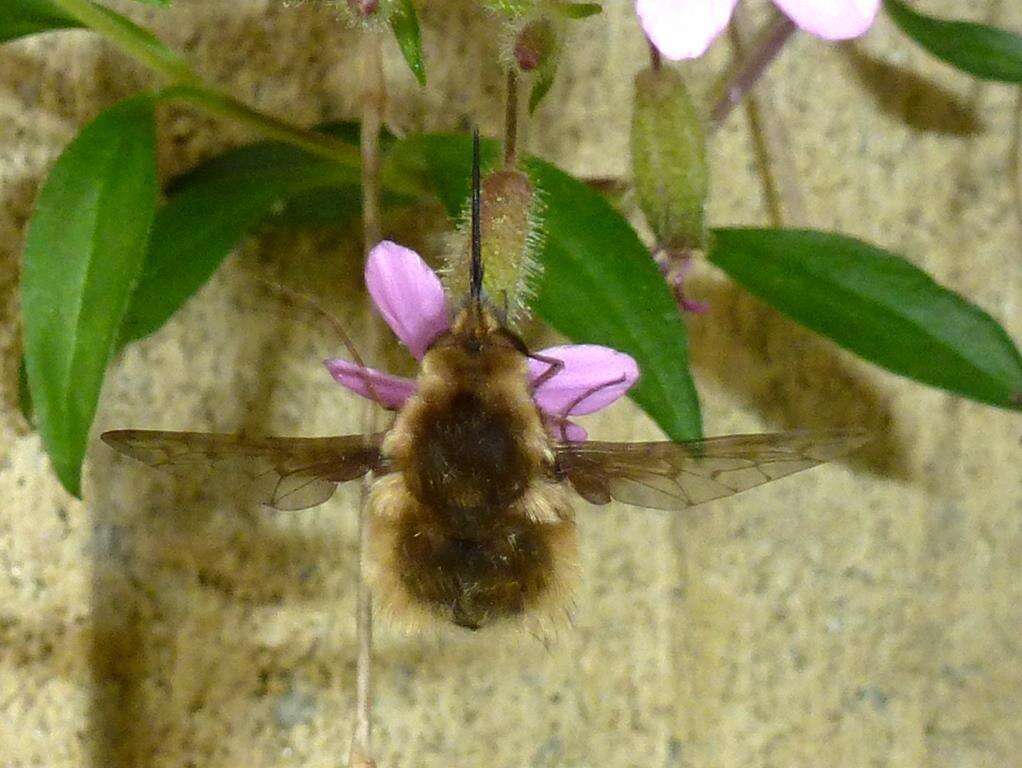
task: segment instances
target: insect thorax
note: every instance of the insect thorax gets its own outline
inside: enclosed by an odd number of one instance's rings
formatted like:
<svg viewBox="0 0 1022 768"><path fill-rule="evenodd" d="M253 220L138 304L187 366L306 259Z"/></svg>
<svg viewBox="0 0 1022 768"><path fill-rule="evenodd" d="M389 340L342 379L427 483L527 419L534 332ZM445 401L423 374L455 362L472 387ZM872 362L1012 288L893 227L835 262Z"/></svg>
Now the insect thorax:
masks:
<svg viewBox="0 0 1022 768"><path fill-rule="evenodd" d="M456 339L451 343L440 343L424 358L417 395L409 401L394 427L406 437L396 448L394 459L404 474L409 492L422 504L434 510L441 520L462 538L479 538L521 499L527 488L544 470L548 445L539 414L528 389L526 360L521 353L490 337L468 350Z"/></svg>

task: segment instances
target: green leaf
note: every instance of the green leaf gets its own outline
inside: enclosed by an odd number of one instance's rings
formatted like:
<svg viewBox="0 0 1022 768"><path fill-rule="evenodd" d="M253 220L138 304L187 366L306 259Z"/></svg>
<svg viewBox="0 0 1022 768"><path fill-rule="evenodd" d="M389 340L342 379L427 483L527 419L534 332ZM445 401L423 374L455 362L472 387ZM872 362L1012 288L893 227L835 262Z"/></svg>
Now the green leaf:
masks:
<svg viewBox="0 0 1022 768"><path fill-rule="evenodd" d="M628 222L597 193L553 165L533 158L524 165L546 206L542 223L545 239L540 257L544 267L533 306L538 315L575 342L604 344L634 356L643 374L630 395L672 439L691 439L701 435L701 420L697 395L689 370L686 330L670 292L648 252ZM431 182L452 219L460 216L469 194L471 141L465 136L429 135L409 138L395 146L390 162ZM499 152L496 143L488 140L483 146L485 162L492 162Z"/></svg>
<svg viewBox="0 0 1022 768"><path fill-rule="evenodd" d="M159 39L149 31L137 25L129 19L102 5L93 3L97 18L95 22L89 21L90 26L103 27L103 35L135 59L140 59L149 66L157 69L162 73L181 82L191 82L195 76L182 56L168 47Z"/></svg>
<svg viewBox="0 0 1022 768"><path fill-rule="evenodd" d="M361 212L360 172L279 142L260 142L229 151L174 179L168 186L168 200L157 213L145 266L122 326L121 340L122 345L156 331L203 285L244 237L264 221L286 226L319 225L343 226ZM356 146L360 140L358 123L340 122L321 125L319 130ZM380 201L384 208L409 203L409 197L384 191ZM385 131L381 137L381 147L385 152L395 138Z"/></svg>
<svg viewBox="0 0 1022 768"><path fill-rule="evenodd" d="M142 266L157 196L153 100L141 95L112 107L87 126L60 156L42 189L28 231L22 269L22 299L27 377L43 442L64 487L74 495L80 495L81 466L106 367L113 352L121 320Z"/></svg>
<svg viewBox="0 0 1022 768"><path fill-rule="evenodd" d="M531 115L548 93L554 82L556 71L556 64L542 68L538 73L530 93L528 109Z"/></svg>
<svg viewBox="0 0 1022 768"><path fill-rule="evenodd" d="M0 43L24 35L56 29L83 27L93 28L126 53L179 82L191 82L195 77L184 59L165 45L150 32L140 27L126 17L98 3L85 3L72 14L49 0L0 0ZM156 4L169 4L158 0L139 0Z"/></svg>
<svg viewBox="0 0 1022 768"><path fill-rule="evenodd" d="M554 2L551 7L554 11L565 18L574 19L583 19L602 13L602 6L598 3L594 3Z"/></svg>
<svg viewBox="0 0 1022 768"><path fill-rule="evenodd" d="M988 404L1022 410L1022 357L1006 332L984 311L943 287L903 258L848 236L807 230L715 229L708 258L743 287L798 322L876 364L909 378Z"/></svg>
<svg viewBox="0 0 1022 768"><path fill-rule="evenodd" d="M292 199L305 193L330 189L332 194L358 201L360 193L358 172L281 143L262 142L231 151L206 163L175 181L169 198L156 214L150 246L144 268L123 323L121 342L126 343L152 333L164 324L184 302L202 286L247 233Z"/></svg>
<svg viewBox="0 0 1022 768"><path fill-rule="evenodd" d="M903 32L933 55L952 65L981 79L1017 83L1022 83L1022 37L998 28L971 22L944 20L918 13L899 0L885 0L885 7L892 19Z"/></svg>
<svg viewBox="0 0 1022 768"><path fill-rule="evenodd" d="M80 27L80 23L48 0L0 0L0 43L33 34L53 30Z"/></svg>
<svg viewBox="0 0 1022 768"><path fill-rule="evenodd" d="M398 4L391 16L390 23L401 51L413 74L421 85L426 85L426 77L420 30L418 19L412 0L398 0Z"/></svg>

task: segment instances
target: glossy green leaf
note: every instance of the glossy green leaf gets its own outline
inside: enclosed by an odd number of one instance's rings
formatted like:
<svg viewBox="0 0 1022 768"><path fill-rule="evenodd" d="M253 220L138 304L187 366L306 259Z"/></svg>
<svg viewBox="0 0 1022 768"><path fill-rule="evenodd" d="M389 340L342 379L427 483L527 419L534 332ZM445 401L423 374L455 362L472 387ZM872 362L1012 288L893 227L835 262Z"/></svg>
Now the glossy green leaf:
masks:
<svg viewBox="0 0 1022 768"><path fill-rule="evenodd" d="M714 231L708 258L742 286L788 316L868 360L901 375L988 404L1022 410L1022 357L1008 335L989 315L954 292L942 287L904 258L847 236L806 230L722 229Z"/></svg>
<svg viewBox="0 0 1022 768"><path fill-rule="evenodd" d="M78 27L82 26L72 17L48 0L0 0L0 42L4 42L24 36L52 30Z"/></svg>
<svg viewBox="0 0 1022 768"><path fill-rule="evenodd" d="M108 361L114 350L121 320L141 270L157 198L153 100L142 95L120 103L97 117L62 153L41 190L28 231L22 268L22 299L27 375L40 433L60 481L69 492L79 496L82 459Z"/></svg>
<svg viewBox="0 0 1022 768"><path fill-rule="evenodd" d="M140 58L151 67L155 67L166 76L170 76L182 82L189 82L195 77L184 58L175 51L169 48L159 39L149 31L140 27L126 17L98 3L92 3L99 14L104 26L110 29L104 34L113 44L121 48L134 58Z"/></svg>
<svg viewBox="0 0 1022 768"><path fill-rule="evenodd" d="M143 271L123 324L121 342L125 343L148 335L163 325L183 303L205 283L221 263L250 231L296 196L328 188L335 194L357 201L359 195L358 172L279 143L263 142L231 151L206 163L175 181L168 200L157 212L150 246Z"/></svg>
<svg viewBox="0 0 1022 768"><path fill-rule="evenodd" d="M362 212L359 170L339 165L279 142L260 142L229 151L174 179L167 187L168 199L157 213L146 264L123 323L121 344L139 339L157 330L203 285L244 237L263 222L289 226L344 226ZM318 130L353 144L359 144L359 124L340 122L321 125ZM408 204L409 198L384 191L380 202L385 207ZM381 137L381 147L384 151L394 143L394 137L386 132Z"/></svg>
<svg viewBox="0 0 1022 768"><path fill-rule="evenodd" d="M191 81L194 76L184 59L165 45L151 33L115 11L99 3L86 3L80 17L87 23L79 22L75 15L67 12L48 0L0 0L0 42L21 36L49 30L87 26L94 27L115 45L125 50L135 58L140 58L166 75L183 82Z"/></svg>
<svg viewBox="0 0 1022 768"><path fill-rule="evenodd" d="M390 23L403 56L420 85L426 85L426 76L420 29L417 15L412 0L398 0L397 5L390 18Z"/></svg>
<svg viewBox="0 0 1022 768"><path fill-rule="evenodd" d="M546 237L541 254L544 269L533 306L538 315L575 342L604 344L632 355L638 361L643 376L630 395L672 439L690 439L701 435L701 421L697 395L689 372L686 330L670 292L648 252L628 222L597 193L553 165L533 158L524 165L547 207L541 224ZM452 218L460 216L469 192L471 141L465 136L432 135L412 137L396 145L390 162L431 182ZM484 157L488 163L498 156L496 142L484 142Z"/></svg>
<svg viewBox="0 0 1022 768"><path fill-rule="evenodd" d="M1022 37L1001 29L972 22L944 20L918 13L899 0L885 0L885 7L892 19L904 33L933 55L954 66L979 78L1003 82L1022 83Z"/></svg>

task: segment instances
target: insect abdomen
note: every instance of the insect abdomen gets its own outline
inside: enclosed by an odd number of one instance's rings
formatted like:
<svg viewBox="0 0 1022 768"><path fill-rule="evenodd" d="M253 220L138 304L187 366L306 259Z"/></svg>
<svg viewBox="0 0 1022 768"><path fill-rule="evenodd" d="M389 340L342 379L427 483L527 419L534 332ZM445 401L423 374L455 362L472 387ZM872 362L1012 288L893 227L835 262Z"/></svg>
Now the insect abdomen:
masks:
<svg viewBox="0 0 1022 768"><path fill-rule="evenodd" d="M377 561L374 588L398 619L407 613L423 613L472 629L514 618L562 601L570 590L576 555L576 532L572 520L539 523L523 518L503 518L489 528L488 536L466 538L438 523L441 518L431 511L421 509L395 517L374 517L371 524L374 557Z"/></svg>

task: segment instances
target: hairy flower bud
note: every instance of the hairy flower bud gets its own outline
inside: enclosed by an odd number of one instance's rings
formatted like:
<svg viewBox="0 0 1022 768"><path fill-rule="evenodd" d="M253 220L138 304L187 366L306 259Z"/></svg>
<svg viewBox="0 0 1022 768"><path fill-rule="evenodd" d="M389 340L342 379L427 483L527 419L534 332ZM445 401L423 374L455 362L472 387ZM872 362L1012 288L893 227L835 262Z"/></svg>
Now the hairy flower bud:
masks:
<svg viewBox="0 0 1022 768"><path fill-rule="evenodd" d="M553 24L549 19L541 18L528 23L519 31L515 39L513 51L515 60L522 71L528 72L549 64L551 58L556 52L558 40L556 31Z"/></svg>
<svg viewBox="0 0 1022 768"><path fill-rule="evenodd" d="M708 173L703 125L696 112L680 74L669 68L643 70L636 78L631 140L633 171L638 202L661 248L682 250L702 247L705 240L704 206L708 191Z"/></svg>
<svg viewBox="0 0 1022 768"><path fill-rule="evenodd" d="M515 322L526 315L533 288L532 283L540 268L535 256L541 244L538 224L540 209L535 191L527 176L518 169L505 169L489 173L482 180L481 216L482 254L484 269L484 289L494 305L507 310L508 322ZM468 290L470 254L469 222L466 217L450 244L443 278L450 296L464 296Z"/></svg>

